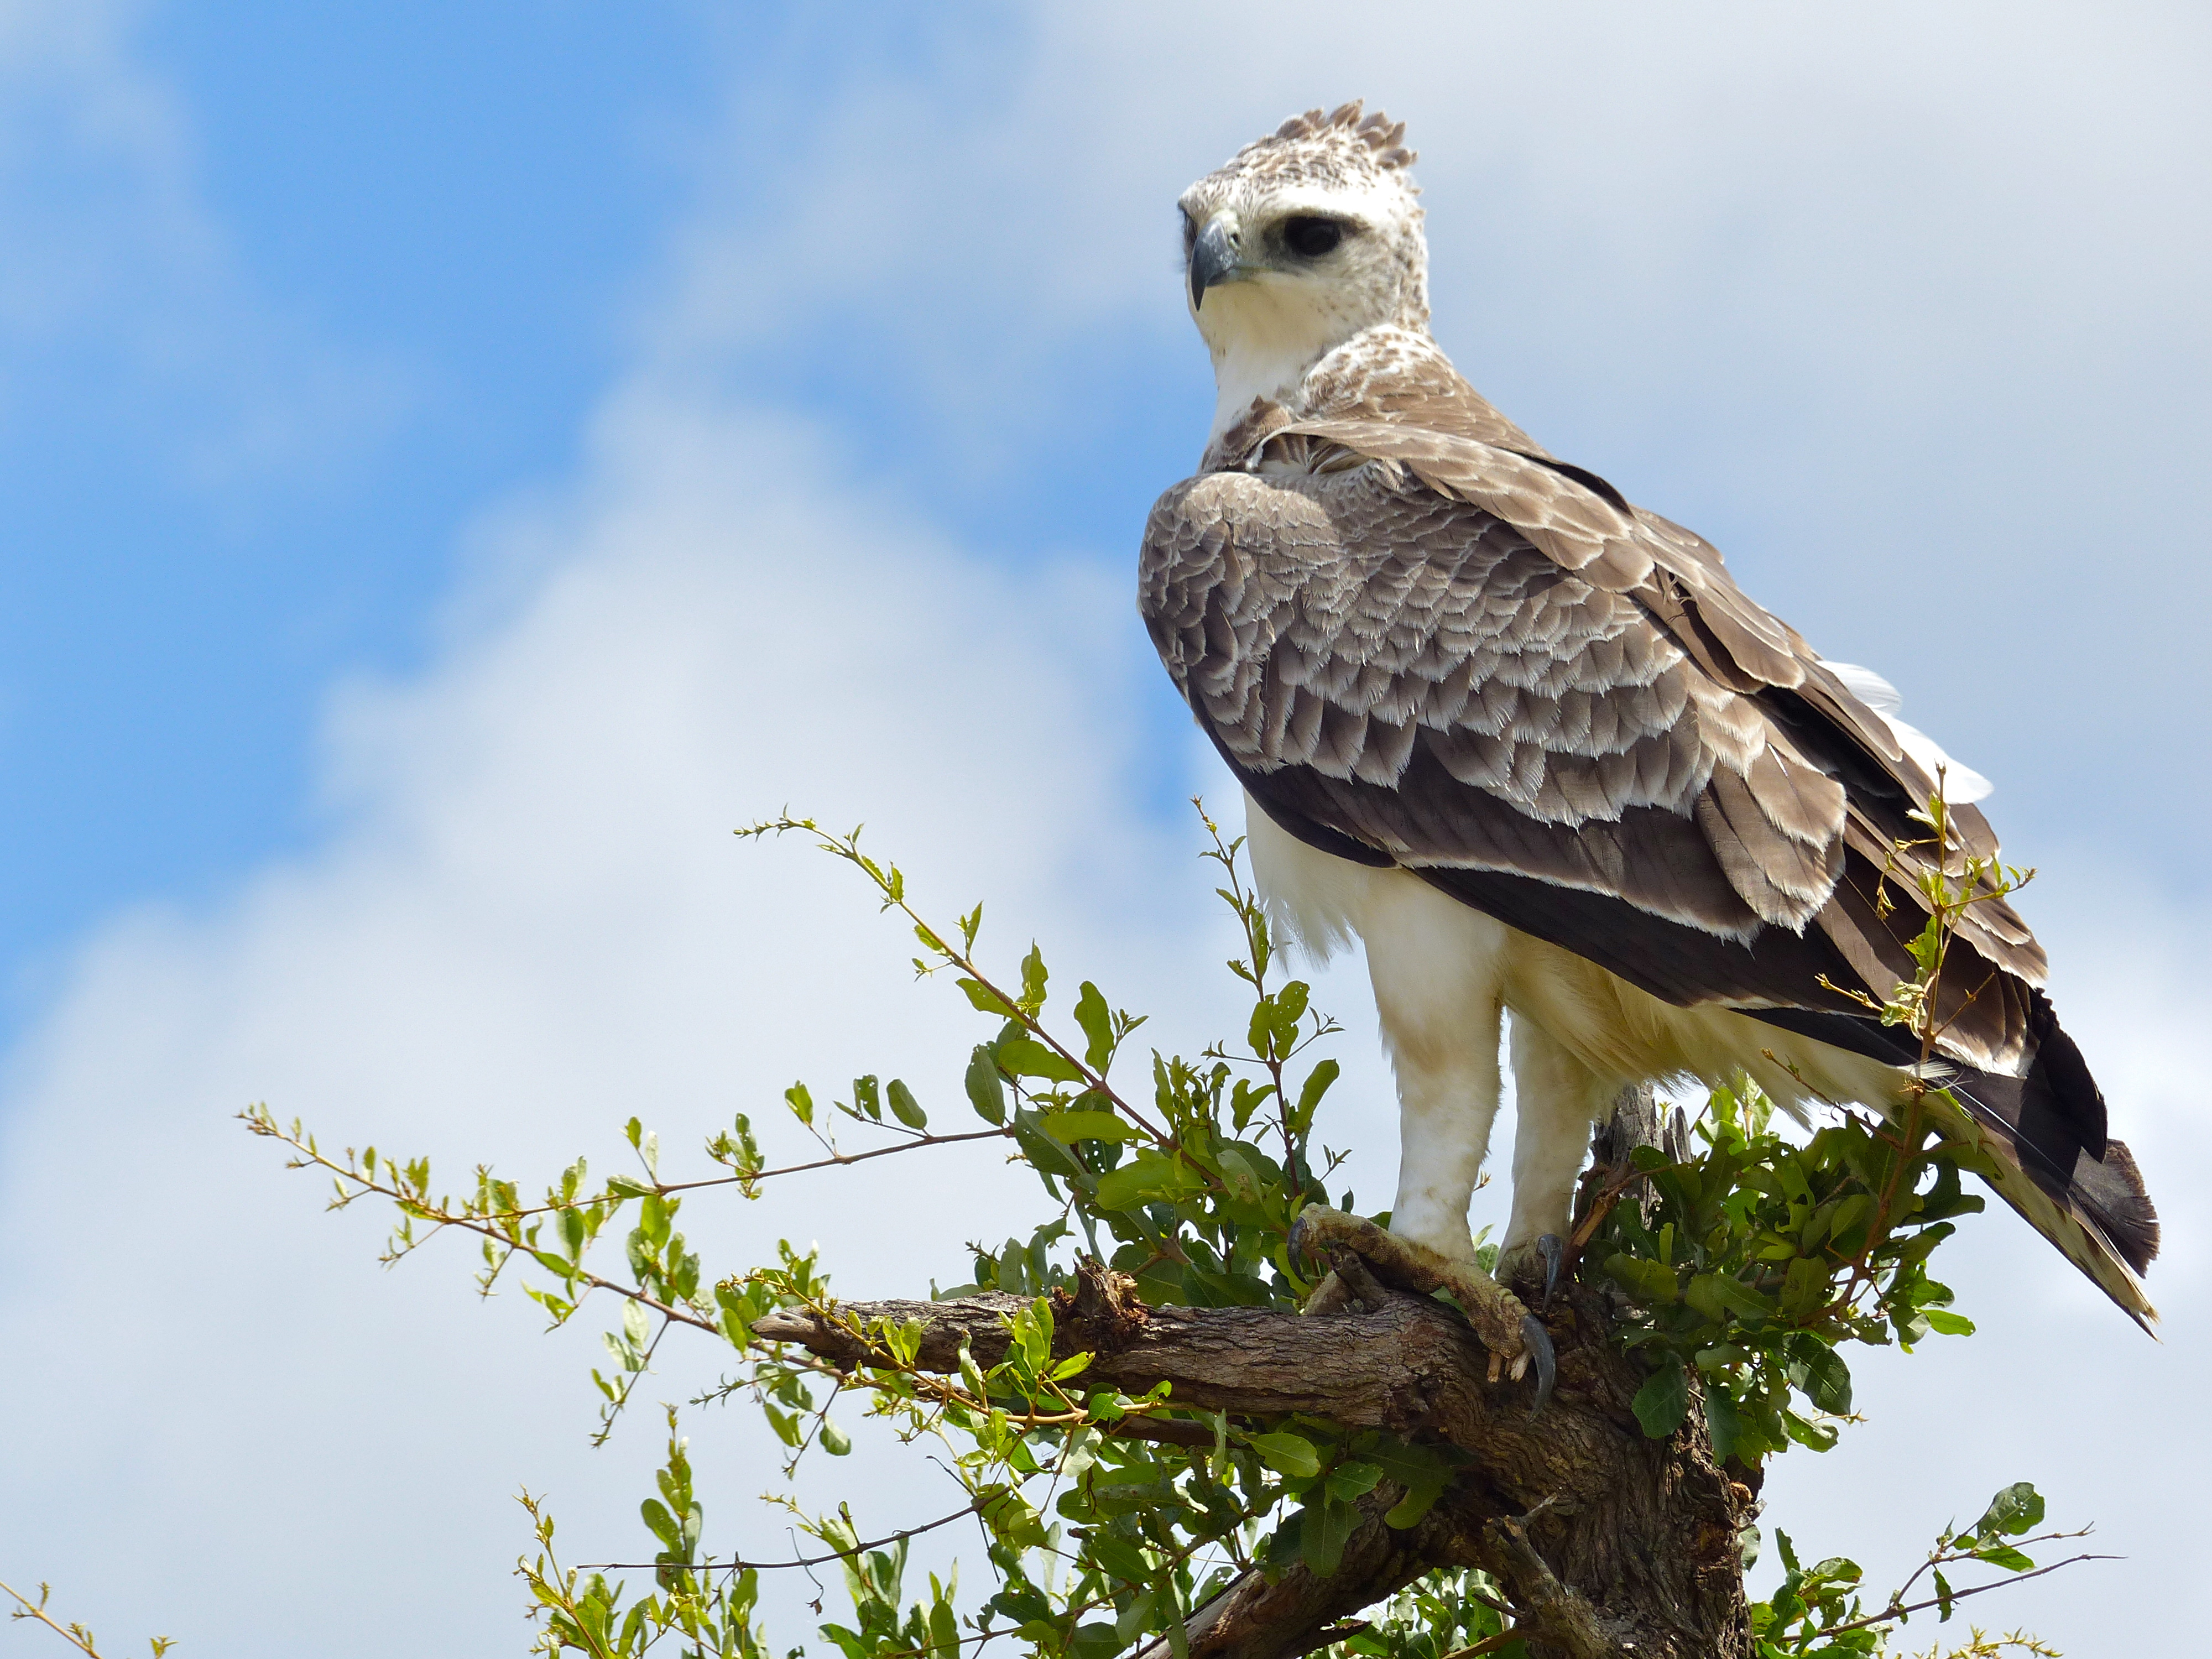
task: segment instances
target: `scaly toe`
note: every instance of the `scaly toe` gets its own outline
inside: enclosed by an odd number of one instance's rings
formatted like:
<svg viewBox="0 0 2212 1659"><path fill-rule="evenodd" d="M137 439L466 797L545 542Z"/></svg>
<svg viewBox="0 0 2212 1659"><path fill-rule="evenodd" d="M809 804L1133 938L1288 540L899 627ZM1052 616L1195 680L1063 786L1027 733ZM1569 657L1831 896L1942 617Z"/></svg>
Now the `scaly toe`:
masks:
<svg viewBox="0 0 2212 1659"><path fill-rule="evenodd" d="M1542 1331L1517 1297L1471 1262L1453 1260L1419 1243L1391 1234L1371 1222L1321 1206L1309 1206L1295 1218L1288 1241L1293 1255L1313 1259L1332 1246L1356 1255L1381 1283L1424 1296L1442 1289L1453 1297L1491 1355L1490 1376L1496 1381L1506 1362L1522 1362L1532 1351L1525 1335L1528 1327Z"/></svg>

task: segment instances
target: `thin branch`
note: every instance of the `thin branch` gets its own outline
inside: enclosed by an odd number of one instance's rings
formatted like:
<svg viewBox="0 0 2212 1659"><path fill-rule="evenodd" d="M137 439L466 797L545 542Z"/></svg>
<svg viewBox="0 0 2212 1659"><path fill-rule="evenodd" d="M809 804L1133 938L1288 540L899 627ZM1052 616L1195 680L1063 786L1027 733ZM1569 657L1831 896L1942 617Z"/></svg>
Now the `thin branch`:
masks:
<svg viewBox="0 0 2212 1659"><path fill-rule="evenodd" d="M917 1139L856 1153L839 1153L819 1160L751 1173L656 1185L653 1189L655 1195L738 1183L763 1181L781 1176L860 1163L878 1158L939 1146L991 1138L1012 1138L1012 1129L994 1128L945 1135L927 1135ZM538 1213L559 1206L542 1206L541 1210L512 1212L517 1216Z"/></svg>
<svg viewBox="0 0 2212 1659"><path fill-rule="evenodd" d="M1914 1584L1924 1575L1945 1566L1983 1559L1972 1547L1955 1551L1948 1547L1959 1541L1954 1538L1945 1541L1892 1594L1891 1605L1900 1604L1910 1593ZM2017 1539L2010 1547L2022 1551L2044 1544L2086 1537L2094 1530L2092 1526L2075 1529L2056 1530Z"/></svg>
<svg viewBox="0 0 2212 1659"><path fill-rule="evenodd" d="M490 1220L431 1207L430 1203L383 1183L357 1170L348 1170L269 1121L257 1119L250 1114L240 1114L252 1131L277 1139L301 1154L287 1164L291 1168L322 1167L357 1184L362 1193L386 1196L415 1218L428 1222L434 1231L451 1227L485 1237L507 1249L536 1252L529 1243L500 1231ZM570 1281L592 1290L603 1290L659 1314L664 1319L720 1335L720 1325L683 1307L664 1301L639 1288L626 1286L578 1267ZM410 1250L427 1243L427 1239L415 1241Z"/></svg>
<svg viewBox="0 0 2212 1659"><path fill-rule="evenodd" d="M933 1521L895 1532L877 1540L858 1542L849 1548L819 1556L772 1562L750 1561L734 1558L724 1563L709 1559L697 1564L664 1561L650 1562L611 1562L575 1564L577 1571L669 1570L721 1573L742 1571L767 1571L811 1567L836 1562L942 1528L976 1512L972 1503L960 1510Z"/></svg>
<svg viewBox="0 0 2212 1659"><path fill-rule="evenodd" d="M993 1138L1012 1139L1012 1129L993 1128L949 1134L920 1134L911 1140L855 1153L833 1152L829 1158L778 1168L678 1182L640 1182L626 1176L621 1179L633 1192L606 1188L587 1198L481 1212L480 1218L489 1223L518 1222L608 1200L620 1201L649 1193L654 1196L760 1182L787 1175L841 1166L934 1146ZM253 1132L276 1139L306 1156L289 1167L321 1167L341 1177L359 1182L365 1189L431 1210L428 1200L404 1198L392 1188L378 1185L357 1167L342 1164L277 1127L262 1122L249 1113L238 1114ZM427 1213L422 1218L446 1224L451 1211Z"/></svg>
<svg viewBox="0 0 2212 1659"><path fill-rule="evenodd" d="M1475 1656L1488 1655L1500 1650L1509 1644L1523 1638L1525 1632L1518 1626L1509 1627L1475 1644L1453 1651L1446 1656L1444 1659L1474 1659Z"/></svg>
<svg viewBox="0 0 2212 1659"><path fill-rule="evenodd" d="M2024 1573L1958 1591L1947 1597L1938 1596L1905 1605L1893 1604L1882 1611L1857 1620L1823 1628L1816 1633L1824 1638L1838 1633L1895 1621L1912 1613L1942 1605L1990 1590L2004 1588L2057 1571L2065 1566L2089 1561L2126 1559L2119 1556L2084 1553Z"/></svg>
<svg viewBox="0 0 2212 1659"><path fill-rule="evenodd" d="M19 1606L9 1613L10 1620L29 1620L44 1626L90 1659L102 1659L93 1644L93 1632L80 1623L73 1621L66 1626L58 1623L45 1609L50 1586L40 1583L40 1595L35 1602L3 1582L0 1582L0 1592L13 1599ZM173 1644L170 1638L158 1637L150 1639L155 1659L160 1659Z"/></svg>

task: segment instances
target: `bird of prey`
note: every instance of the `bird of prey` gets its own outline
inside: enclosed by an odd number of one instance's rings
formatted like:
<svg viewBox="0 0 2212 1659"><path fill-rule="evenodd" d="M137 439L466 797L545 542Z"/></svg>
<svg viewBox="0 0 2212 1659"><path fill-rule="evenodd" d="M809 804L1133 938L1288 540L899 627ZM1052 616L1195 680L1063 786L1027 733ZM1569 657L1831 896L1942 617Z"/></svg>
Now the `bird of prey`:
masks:
<svg viewBox="0 0 2212 1659"><path fill-rule="evenodd" d="M1429 334L1426 246L1402 128L1356 104L1292 118L1181 197L1188 302L1217 375L1218 410L1199 472L1160 497L1143 537L1139 608L1173 681L1246 793L1253 870L1281 926L1316 954L1361 940L1401 1102L1401 1159L1389 1231L1465 1267L1474 1260L1467 1214L1500 1098L1502 1011L1509 1011L1518 1121L1501 1278L1557 1243L1594 1123L1626 1085L1686 1078L1720 1086L1743 1073L1799 1117L1822 1102L1893 1110L1919 1087L1941 1127L1972 1146L1998 1192L2139 1322L2155 1316L2136 1278L2157 1251L2158 1222L2132 1158L2107 1129L2106 1101L2045 995L2044 952L2001 896L1962 915L1939 985L1932 1067L1917 1036L1874 1011L1916 971L1906 946L1927 925L1925 811L1944 769L1958 861L1997 851L1966 773L1895 715L1894 693L1869 672L1827 662L1738 588L1713 546L1542 447L1471 388ZM1528 1360L1504 1318L1500 1339L1518 1370Z"/></svg>

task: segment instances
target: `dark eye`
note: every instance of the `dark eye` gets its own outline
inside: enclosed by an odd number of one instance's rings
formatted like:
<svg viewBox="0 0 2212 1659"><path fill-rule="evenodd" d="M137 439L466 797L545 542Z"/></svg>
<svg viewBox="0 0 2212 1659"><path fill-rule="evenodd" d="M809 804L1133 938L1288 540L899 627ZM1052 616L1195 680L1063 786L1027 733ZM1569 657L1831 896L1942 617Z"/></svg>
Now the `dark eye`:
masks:
<svg viewBox="0 0 2212 1659"><path fill-rule="evenodd" d="M1318 258L1334 250L1342 240L1346 228L1340 222L1327 217L1299 216L1285 220L1283 231L1285 242L1292 252L1304 258Z"/></svg>

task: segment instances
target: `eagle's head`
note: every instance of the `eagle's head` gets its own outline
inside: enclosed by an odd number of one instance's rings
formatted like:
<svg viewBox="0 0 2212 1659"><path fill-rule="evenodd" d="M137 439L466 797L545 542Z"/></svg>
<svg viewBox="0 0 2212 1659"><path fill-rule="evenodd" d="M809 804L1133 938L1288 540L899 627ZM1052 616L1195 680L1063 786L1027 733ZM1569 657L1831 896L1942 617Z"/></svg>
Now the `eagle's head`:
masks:
<svg viewBox="0 0 2212 1659"><path fill-rule="evenodd" d="M1391 325L1421 331L1427 325L1426 252L1416 191L1407 174L1415 155L1402 146L1403 127L1353 101L1326 115L1317 110L1293 118L1189 188L1181 198L1188 294L1194 319L1211 351L1220 394L1216 432L1237 417L1255 397L1281 398L1325 354L1370 327Z"/></svg>

